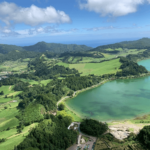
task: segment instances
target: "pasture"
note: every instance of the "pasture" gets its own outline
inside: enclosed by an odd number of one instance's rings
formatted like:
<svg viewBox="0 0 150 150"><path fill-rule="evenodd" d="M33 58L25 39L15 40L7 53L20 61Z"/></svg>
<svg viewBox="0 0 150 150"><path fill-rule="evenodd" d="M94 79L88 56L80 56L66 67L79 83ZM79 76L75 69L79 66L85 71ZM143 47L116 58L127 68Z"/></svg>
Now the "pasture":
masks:
<svg viewBox="0 0 150 150"><path fill-rule="evenodd" d="M90 74L99 75L107 74L111 73L115 73L120 70L119 69L119 68L121 64L119 61L119 57L118 59L111 60L109 61L105 61L101 63L87 63L71 64L64 63L62 62L57 64L60 65L66 66L70 68L74 68L78 70L78 71L83 74L81 74L82 76Z"/></svg>
<svg viewBox="0 0 150 150"><path fill-rule="evenodd" d="M0 150L14 150L14 146L15 146L22 142L29 133L30 130L38 125L38 123L34 123L28 126L23 129L22 133L18 134L16 129L12 129L8 131L6 131L0 132L0 137L2 138L6 138L6 141L5 142L0 144Z"/></svg>

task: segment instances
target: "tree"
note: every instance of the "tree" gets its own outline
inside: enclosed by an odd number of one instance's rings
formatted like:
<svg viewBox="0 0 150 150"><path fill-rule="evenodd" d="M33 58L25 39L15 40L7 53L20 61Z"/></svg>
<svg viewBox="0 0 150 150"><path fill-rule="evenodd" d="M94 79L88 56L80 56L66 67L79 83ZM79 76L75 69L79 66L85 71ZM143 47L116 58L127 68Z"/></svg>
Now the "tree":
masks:
<svg viewBox="0 0 150 150"><path fill-rule="evenodd" d="M65 109L65 105L62 103L58 106L59 110L64 110Z"/></svg>
<svg viewBox="0 0 150 150"><path fill-rule="evenodd" d="M142 144L146 145L147 148L150 149L150 126L146 126L141 130L140 131L137 137L138 139Z"/></svg>
<svg viewBox="0 0 150 150"><path fill-rule="evenodd" d="M1 90L0 95L4 95L4 92L2 91Z"/></svg>
<svg viewBox="0 0 150 150"><path fill-rule="evenodd" d="M82 121L80 125L80 130L85 133L89 135L95 136L98 137L104 133L108 130L108 125L105 123L99 122L95 120L90 119L86 119Z"/></svg>

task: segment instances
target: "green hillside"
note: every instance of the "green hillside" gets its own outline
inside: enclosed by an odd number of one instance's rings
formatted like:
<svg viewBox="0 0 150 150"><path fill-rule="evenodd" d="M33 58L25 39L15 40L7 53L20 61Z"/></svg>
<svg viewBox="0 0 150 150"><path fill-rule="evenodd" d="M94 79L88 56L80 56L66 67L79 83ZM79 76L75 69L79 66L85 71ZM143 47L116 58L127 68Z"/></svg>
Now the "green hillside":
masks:
<svg viewBox="0 0 150 150"><path fill-rule="evenodd" d="M150 38L144 38L134 41L125 41L118 43L105 45L96 47L97 48L92 49L92 51L106 52L111 53L117 53L121 51L123 51L129 49L147 49L145 48L150 47Z"/></svg>
<svg viewBox="0 0 150 150"><path fill-rule="evenodd" d="M23 50L23 48L19 46L14 45L0 44L0 53L5 54L9 53L9 52L14 50L21 51Z"/></svg>
<svg viewBox="0 0 150 150"><path fill-rule="evenodd" d="M50 43L42 42L38 42L37 44L30 46L26 46L22 48L28 51L44 52L48 51L56 53L62 53L68 51L86 51L91 49L93 48L84 45L68 44L64 44Z"/></svg>

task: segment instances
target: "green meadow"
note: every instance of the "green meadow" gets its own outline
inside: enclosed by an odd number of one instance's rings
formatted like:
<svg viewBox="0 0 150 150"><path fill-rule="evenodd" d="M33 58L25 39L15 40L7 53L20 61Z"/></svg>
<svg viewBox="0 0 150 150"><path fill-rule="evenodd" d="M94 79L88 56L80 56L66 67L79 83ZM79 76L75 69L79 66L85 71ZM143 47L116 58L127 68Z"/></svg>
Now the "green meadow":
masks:
<svg viewBox="0 0 150 150"><path fill-rule="evenodd" d="M121 64L119 61L119 57L118 59L116 59L109 61L105 61L101 63L87 63L71 64L64 63L62 62L57 64L60 65L71 68L73 68L77 69L81 74L82 72L83 77L85 75L91 74L100 75L112 73L117 73L115 72L119 71L119 68Z"/></svg>
<svg viewBox="0 0 150 150"><path fill-rule="evenodd" d="M45 86L50 82L53 80L52 79L44 80L37 81L28 79L22 79L24 78L20 79L24 82L29 82L30 85L39 84L43 85L42 84Z"/></svg>
<svg viewBox="0 0 150 150"><path fill-rule="evenodd" d="M6 131L0 132L0 137L2 138L6 138L6 141L5 142L0 144L0 150L12 150L14 149L14 145L15 146L22 142L29 133L31 129L37 126L38 124L39 123L34 123L28 126L23 129L22 133L18 134L16 129L12 129L8 131Z"/></svg>

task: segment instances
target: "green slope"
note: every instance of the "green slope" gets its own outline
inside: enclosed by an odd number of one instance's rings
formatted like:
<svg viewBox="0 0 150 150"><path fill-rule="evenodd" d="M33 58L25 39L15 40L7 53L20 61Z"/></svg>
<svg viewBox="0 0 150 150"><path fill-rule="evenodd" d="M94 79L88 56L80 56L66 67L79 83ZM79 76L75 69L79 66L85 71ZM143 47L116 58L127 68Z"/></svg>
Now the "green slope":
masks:
<svg viewBox="0 0 150 150"><path fill-rule="evenodd" d="M92 49L93 48L84 45L68 44L64 44L50 43L42 42L38 42L37 44L30 46L26 46L22 48L28 51L44 52L48 51L58 53L62 53L68 51L84 51Z"/></svg>

